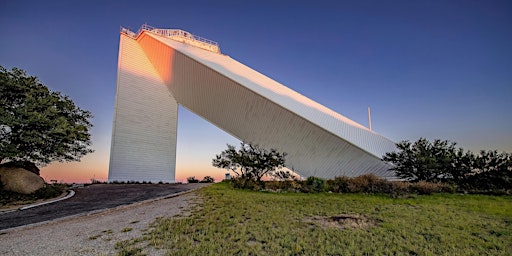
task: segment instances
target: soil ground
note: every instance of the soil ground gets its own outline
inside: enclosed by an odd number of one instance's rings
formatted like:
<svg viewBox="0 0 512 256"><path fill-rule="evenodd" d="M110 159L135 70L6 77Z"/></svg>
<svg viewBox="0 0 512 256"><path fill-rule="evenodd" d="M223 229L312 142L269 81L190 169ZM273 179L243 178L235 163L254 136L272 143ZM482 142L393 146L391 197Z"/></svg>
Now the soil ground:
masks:
<svg viewBox="0 0 512 256"><path fill-rule="evenodd" d="M102 210L152 199L159 198L200 187L205 184L196 184L96 184L74 189L76 193L74 197L61 201L24 210L19 210L0 214L0 230L2 230L32 224L73 216L81 215Z"/></svg>

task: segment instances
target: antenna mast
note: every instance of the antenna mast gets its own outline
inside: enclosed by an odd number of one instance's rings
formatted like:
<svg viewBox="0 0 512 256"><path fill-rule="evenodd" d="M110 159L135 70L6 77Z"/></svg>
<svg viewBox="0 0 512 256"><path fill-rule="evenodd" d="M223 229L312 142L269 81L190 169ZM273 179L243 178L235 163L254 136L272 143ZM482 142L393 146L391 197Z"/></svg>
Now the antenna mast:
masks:
<svg viewBox="0 0 512 256"><path fill-rule="evenodd" d="M371 132L372 130L371 115L370 107L368 107L368 118L369 128Z"/></svg>

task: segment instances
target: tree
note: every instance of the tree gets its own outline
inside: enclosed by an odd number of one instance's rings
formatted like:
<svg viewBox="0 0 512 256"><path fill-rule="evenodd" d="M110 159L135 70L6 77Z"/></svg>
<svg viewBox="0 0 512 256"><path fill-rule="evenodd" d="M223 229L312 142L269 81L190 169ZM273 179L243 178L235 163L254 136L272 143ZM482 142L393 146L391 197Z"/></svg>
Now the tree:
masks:
<svg viewBox="0 0 512 256"><path fill-rule="evenodd" d="M503 152L499 154L496 150L492 151L481 150L479 154L475 155L470 151L465 151L461 148L456 148L456 143L447 141L437 140L431 142L421 137L419 140L413 143L405 141L396 144L399 151L386 153L383 157L383 161L390 162L393 166L390 170L394 172L400 178L415 182L421 181L434 182L446 182L458 185L461 188L475 190L504 190L508 191L512 190L512 154Z"/></svg>
<svg viewBox="0 0 512 256"><path fill-rule="evenodd" d="M443 181L450 179L454 176L459 178L472 170L469 168L465 169L464 160L460 157L464 156L463 149L455 147L456 143L445 140L435 140L431 142L423 138L421 138L413 144L406 140L396 144L399 152L388 152L383 157L383 161L389 162L394 166L390 169L399 177L414 182L420 181L435 182ZM460 164L455 166L455 162ZM454 159L460 159L458 162Z"/></svg>
<svg viewBox="0 0 512 256"><path fill-rule="evenodd" d="M25 71L15 68L9 71L0 65L0 163L7 161L28 161L40 165L44 165L54 161L79 161L81 157L94 151L90 148L91 143L89 130L93 127L89 120L93 117L90 112L77 107L69 97L50 90L39 81L37 77L27 75Z"/></svg>
<svg viewBox="0 0 512 256"><path fill-rule="evenodd" d="M220 155L216 155L212 162L212 165L219 168L223 168L233 172L239 177L246 180L254 180L259 182L266 175L279 177L284 173L280 171L284 166L286 153L281 153L273 149L267 150L262 148L257 145L254 145L242 142L239 151L233 146L228 144L226 150L222 151Z"/></svg>
<svg viewBox="0 0 512 256"><path fill-rule="evenodd" d="M498 189L512 190L512 153L499 153L495 150L491 151L481 150L479 155L475 156L473 162L473 171L471 175L468 175L464 185L471 188L475 188L483 190L494 190Z"/></svg>

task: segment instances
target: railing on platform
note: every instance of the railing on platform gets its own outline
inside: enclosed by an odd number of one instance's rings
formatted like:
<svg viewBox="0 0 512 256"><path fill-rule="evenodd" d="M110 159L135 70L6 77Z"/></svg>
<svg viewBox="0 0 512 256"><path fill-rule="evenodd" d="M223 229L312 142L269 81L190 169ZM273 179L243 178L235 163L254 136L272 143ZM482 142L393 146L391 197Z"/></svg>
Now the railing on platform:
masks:
<svg viewBox="0 0 512 256"><path fill-rule="evenodd" d="M137 38L141 33L145 31L157 34L171 39L176 41L190 45L213 52L220 53L220 48L217 42L191 34L189 32L177 29L163 29L155 28L144 23L136 33L126 28L121 27L121 32L133 38Z"/></svg>

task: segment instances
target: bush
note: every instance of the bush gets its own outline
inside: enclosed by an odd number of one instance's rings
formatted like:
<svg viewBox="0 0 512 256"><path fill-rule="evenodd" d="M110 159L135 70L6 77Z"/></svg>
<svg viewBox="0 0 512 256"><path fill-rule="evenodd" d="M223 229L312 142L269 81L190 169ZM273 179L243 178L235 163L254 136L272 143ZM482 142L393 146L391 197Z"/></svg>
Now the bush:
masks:
<svg viewBox="0 0 512 256"><path fill-rule="evenodd" d="M229 184L230 184L235 188L241 189L245 188L243 184L241 183L245 182L245 179L243 179L236 177L234 177L228 180L224 180L227 182L229 182Z"/></svg>
<svg viewBox="0 0 512 256"><path fill-rule="evenodd" d="M336 177L332 180L327 180L326 185L327 183L327 190L336 193L347 193L351 192L350 188L351 178L349 178L345 176L340 176L342 177Z"/></svg>
<svg viewBox="0 0 512 256"><path fill-rule="evenodd" d="M303 185L301 181L295 180L284 180L282 181L268 181L264 182L264 188L267 190L279 192L284 191L292 192L296 192L303 191Z"/></svg>
<svg viewBox="0 0 512 256"><path fill-rule="evenodd" d="M46 185L39 189L34 192L33 195L34 196L39 199L47 199L59 196L60 195L67 189L67 185L63 184L55 184L49 185L51 184L46 184Z"/></svg>
<svg viewBox="0 0 512 256"><path fill-rule="evenodd" d="M411 193L410 190L410 183L402 181L389 181L388 183L390 187L389 191L389 195L394 198L397 197L406 195Z"/></svg>
<svg viewBox="0 0 512 256"><path fill-rule="evenodd" d="M199 183L199 180L194 177L196 176L191 176L193 177L188 177L187 180L188 183Z"/></svg>
<svg viewBox="0 0 512 256"><path fill-rule="evenodd" d="M321 192L325 190L325 180L317 177L311 176L305 181L305 184L306 186L302 188L306 191L303 192Z"/></svg>
<svg viewBox="0 0 512 256"><path fill-rule="evenodd" d="M452 193L455 191L453 187L447 184L441 183L434 183L422 181L419 182L410 184L410 191L419 194L424 194L428 195L436 193Z"/></svg>
<svg viewBox="0 0 512 256"><path fill-rule="evenodd" d="M275 191L288 191L288 183L283 181L267 181L263 184L265 184L265 188L266 190Z"/></svg>
<svg viewBox="0 0 512 256"><path fill-rule="evenodd" d="M230 184L235 188L244 189L254 190L257 191L261 190L265 188L265 183L261 181L257 181L252 179L248 179L237 177L236 177L229 180Z"/></svg>
<svg viewBox="0 0 512 256"><path fill-rule="evenodd" d="M390 186L386 180L380 178L373 174L366 174L351 179L349 185L349 191L353 193L390 193Z"/></svg>
<svg viewBox="0 0 512 256"><path fill-rule="evenodd" d="M234 178L229 181L234 188L238 188L256 190L263 190L279 192L298 192L309 193L329 191L335 193L354 193L377 194L386 194L393 198L403 196L410 194L423 194L428 195L436 193L453 193L457 190L455 185L444 183L435 183L422 181L415 183L400 181L389 181L378 177L372 174L366 174L354 178L344 177L346 176L336 177L331 180L326 180L316 177L310 177L303 181L296 180L274 181L259 182L252 180L248 180L240 178ZM507 191L497 191L496 194L507 194Z"/></svg>
<svg viewBox="0 0 512 256"><path fill-rule="evenodd" d="M204 179L199 182L202 183L214 183L215 181L216 180L212 177L210 176L206 176L203 178Z"/></svg>
<svg viewBox="0 0 512 256"><path fill-rule="evenodd" d="M432 183L426 182L412 183L401 181L389 181L378 177L372 174L367 174L352 178L343 176L334 178L334 179L325 181L325 186L323 190L320 189L321 185L319 185L323 180L312 176L302 183L302 187L294 190L290 189L292 182L286 182L288 183L274 181L267 184L273 188L270 190L281 190L307 192L313 192L328 191L336 193L355 193L378 194L387 194L393 197L398 197L413 193L418 194L449 193L453 193L456 191L456 187L452 185L443 183Z"/></svg>

